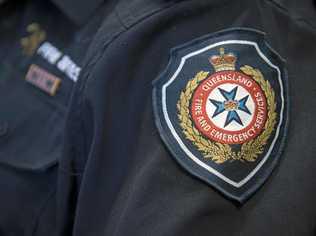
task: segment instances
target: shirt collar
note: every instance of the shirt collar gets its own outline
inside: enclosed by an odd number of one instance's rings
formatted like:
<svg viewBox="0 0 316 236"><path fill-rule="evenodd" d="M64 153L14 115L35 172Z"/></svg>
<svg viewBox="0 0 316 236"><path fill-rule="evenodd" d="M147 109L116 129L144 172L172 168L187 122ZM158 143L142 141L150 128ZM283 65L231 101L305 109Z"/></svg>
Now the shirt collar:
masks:
<svg viewBox="0 0 316 236"><path fill-rule="evenodd" d="M64 14L68 16L68 18L74 22L79 25L84 24L92 15L104 1L105 0L51 0Z"/></svg>

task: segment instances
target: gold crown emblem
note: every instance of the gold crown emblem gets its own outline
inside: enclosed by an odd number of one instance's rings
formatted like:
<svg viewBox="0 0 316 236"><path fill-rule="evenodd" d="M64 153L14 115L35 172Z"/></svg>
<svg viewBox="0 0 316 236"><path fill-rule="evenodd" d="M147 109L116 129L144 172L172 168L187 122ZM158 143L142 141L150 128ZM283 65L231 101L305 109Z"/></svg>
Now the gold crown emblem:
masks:
<svg viewBox="0 0 316 236"><path fill-rule="evenodd" d="M225 54L225 52L224 48L220 48L219 51L220 51L220 55L213 55L213 56L209 58L210 63L212 64L216 72L220 71L229 70L235 70L235 64L237 59L235 55L232 53Z"/></svg>

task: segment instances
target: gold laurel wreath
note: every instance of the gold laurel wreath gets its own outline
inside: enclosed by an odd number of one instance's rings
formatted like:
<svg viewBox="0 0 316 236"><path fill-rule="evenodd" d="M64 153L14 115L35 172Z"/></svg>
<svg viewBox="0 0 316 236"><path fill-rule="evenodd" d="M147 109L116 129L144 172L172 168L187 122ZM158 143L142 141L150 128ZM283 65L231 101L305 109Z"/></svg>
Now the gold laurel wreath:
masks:
<svg viewBox="0 0 316 236"><path fill-rule="evenodd" d="M268 80L265 80L261 72L257 69L252 68L251 66L246 65L240 68L243 73L252 77L261 87L264 92L267 99L268 111L267 120L262 133L254 139L247 142L242 145L240 151L234 152L229 145L209 140L202 135L192 122L192 118L190 112L190 101L194 91L203 80L208 76L209 72L200 71L194 78L188 82L185 88L180 94L180 98L177 104L178 116L182 130L186 138L192 142L203 155L205 159L210 159L216 163L221 164L229 160L233 161L234 160L254 162L263 151L266 144L270 136L274 129L277 115L276 112L275 94Z"/></svg>

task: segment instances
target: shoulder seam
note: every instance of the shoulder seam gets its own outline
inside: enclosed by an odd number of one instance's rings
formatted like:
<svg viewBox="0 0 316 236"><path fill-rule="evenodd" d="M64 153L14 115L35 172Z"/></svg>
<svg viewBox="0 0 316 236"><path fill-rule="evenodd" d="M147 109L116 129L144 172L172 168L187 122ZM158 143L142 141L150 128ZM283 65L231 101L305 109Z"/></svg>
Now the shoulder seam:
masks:
<svg viewBox="0 0 316 236"><path fill-rule="evenodd" d="M115 14L119 22L119 23L123 28L112 35L111 39L109 39L109 41L101 43L100 49L97 54L93 57L92 57L90 62L89 62L84 66L87 71L87 72L83 74L81 79L83 80L81 84L76 89L78 90L77 101L78 101L75 105L77 110L81 112L83 108L85 99L85 95L87 92L88 87L90 82L91 75L99 62L102 58L106 51L109 46L121 36L121 35L140 23L153 16L167 9L169 9L177 4L178 3L174 3L163 7L158 10L141 17L130 25L126 25L122 20L115 8ZM83 133L86 130L82 130ZM82 123L82 119L80 119L81 121Z"/></svg>
<svg viewBox="0 0 316 236"><path fill-rule="evenodd" d="M115 12L116 16L117 16L120 23L123 27L124 29L120 31L119 31L114 35L113 36L111 40L106 43L102 45L102 48L96 56L92 58L92 62L87 65L87 68L89 68L89 72L87 72L83 77L87 79L83 82L81 89L80 90L82 89L81 93L81 97L84 94L88 86L89 80L90 82L89 78L94 68L102 57L107 48L118 38L124 33L131 29L132 28L136 25L137 25L149 18L161 12L174 6L180 2L169 4L163 7L156 11L150 13L140 18L131 24L127 25L123 22L121 17L119 16L120 14L115 9L116 13Z"/></svg>
<svg viewBox="0 0 316 236"><path fill-rule="evenodd" d="M114 10L115 14L116 18L117 17L119 22L124 28L126 31L128 28L128 27L124 22L119 13L116 7L115 8Z"/></svg>

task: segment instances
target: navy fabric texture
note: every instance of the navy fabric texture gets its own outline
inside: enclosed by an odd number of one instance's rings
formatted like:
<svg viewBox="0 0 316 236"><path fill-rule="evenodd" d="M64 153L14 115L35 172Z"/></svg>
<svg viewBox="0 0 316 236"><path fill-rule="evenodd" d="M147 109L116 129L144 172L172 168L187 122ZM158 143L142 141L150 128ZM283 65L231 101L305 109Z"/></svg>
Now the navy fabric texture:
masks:
<svg viewBox="0 0 316 236"><path fill-rule="evenodd" d="M313 0L294 1L288 0L100 0L87 1L53 0L48 1L32 0L13 0L0 5L0 197L0 235L116 236L215 235L276 235L295 235L310 236L316 234L315 179L316 151L314 125L316 121L315 96L316 27L315 22L316 12ZM189 165L183 169L184 162L173 157L180 156L168 147L161 137L168 136L165 130L157 128L155 112L157 108L152 95L160 81L167 80L166 72L178 63L178 58L170 61L170 53L175 47L179 54L190 52L203 43L207 44L214 40L214 33L245 28L255 32L263 32L265 43L260 39L254 39L267 56L282 68L282 77L289 79L283 83L288 92L286 116L292 118L289 124L286 119L272 158L246 188L237 193L226 187L217 189L213 178ZM54 63L50 63L36 50L45 43L49 43L71 59L81 70L79 79L76 83ZM33 63L61 80L61 85L54 97L25 81L25 77L29 68ZM230 45L228 49L238 51L240 58L236 66L250 64L273 76L275 75L248 50L247 57L241 57L247 49ZM45 38L34 49L28 40L32 35L32 29L28 30L28 26L36 22L41 32L46 32ZM209 63L196 60L186 69L185 74L195 76L197 68L211 72ZM244 174L241 164L229 171L229 177L239 180ZM174 87L174 100L167 101L174 104L180 92ZM279 87L271 81L279 99ZM271 48L283 58L283 63ZM226 36L231 39L235 38L233 33ZM223 193L223 188L232 195ZM246 172L255 167L250 165ZM231 199L244 202L239 204ZM24 53L30 49L34 53ZM176 107L173 111L176 120Z"/></svg>
<svg viewBox="0 0 316 236"><path fill-rule="evenodd" d="M315 95L313 73L315 29L305 22L300 20L289 10L272 1L201 1L150 1L137 0L118 3L112 18L102 25L93 45L83 74L73 96L67 121L65 147L61 163L69 171L60 175L58 197L61 204L60 213L67 212L71 216L60 222L60 232L76 235L240 235L313 235L315 228L315 209L313 202L315 197L313 172L315 147L312 142L315 138L315 133L311 128L315 120L315 111L312 99ZM248 28L264 32L267 43L286 60L285 65L288 71L291 122L280 162L263 186L242 206L227 199L219 191L192 175L178 164L162 140L156 126L152 103L152 82L164 71L168 64L170 49L215 32L236 27ZM264 175L253 182L262 183L265 179Z"/></svg>
<svg viewBox="0 0 316 236"><path fill-rule="evenodd" d="M84 56L96 31L103 20L105 9L104 5L90 12L94 14L86 23L79 26L73 21L51 1L24 0L26 1L9 1L0 6L0 53L1 57L0 68L0 191L1 198L0 205L0 235L56 235L56 213L57 203L56 198L58 171L58 162L61 157L64 128L68 105L74 83L69 74L55 63L49 62L47 55L51 55L52 48L61 52L60 58L69 57L77 67L82 67ZM60 79L61 83L55 95L51 96L24 80L31 65L35 65ZM37 50L46 43L51 46L50 52L45 51L45 54L40 54ZM24 39L26 44L21 44ZM73 69L68 66L69 70Z"/></svg>

